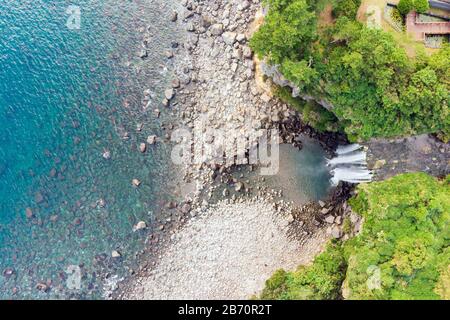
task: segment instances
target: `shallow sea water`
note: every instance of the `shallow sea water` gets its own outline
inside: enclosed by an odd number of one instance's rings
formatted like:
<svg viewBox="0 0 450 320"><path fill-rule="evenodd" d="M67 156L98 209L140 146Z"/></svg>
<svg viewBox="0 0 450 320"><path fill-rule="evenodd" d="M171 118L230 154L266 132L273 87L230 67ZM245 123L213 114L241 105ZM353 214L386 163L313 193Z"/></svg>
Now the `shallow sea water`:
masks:
<svg viewBox="0 0 450 320"><path fill-rule="evenodd" d="M73 3L68 1L14 0L0 2L0 273L13 269L13 275L0 276L0 298L97 298L102 296L106 277L123 276L136 262L133 255L142 249L147 232L132 232L133 225L142 219L149 224L170 196L167 183L175 172L168 162L168 147L162 143L149 147L147 153L142 154L136 149L150 134L163 135L161 124L170 121L170 117L161 105L164 90L171 81L172 66L163 54L181 35L175 24L169 22L168 15L174 5L170 1L156 0L80 0ZM80 7L80 29L70 29L66 25L70 16L66 11L72 3ZM154 35L149 38L148 59L139 58L145 27ZM81 288L67 287L67 279L72 279L74 267L81 272ZM146 88L152 91L152 99L146 111L143 92ZM49 291L45 293L36 289L38 282L51 283ZM134 177L143 182L139 188L133 188L131 182ZM152 112L156 107L162 110L162 117L157 120ZM111 250L118 250L123 258L111 259ZM101 156L108 149L112 159L106 160ZM33 211L33 218L26 218L26 209ZM144 124L140 133L135 129L138 123ZM106 206L98 205L101 198ZM126 132L130 139L123 139Z"/></svg>

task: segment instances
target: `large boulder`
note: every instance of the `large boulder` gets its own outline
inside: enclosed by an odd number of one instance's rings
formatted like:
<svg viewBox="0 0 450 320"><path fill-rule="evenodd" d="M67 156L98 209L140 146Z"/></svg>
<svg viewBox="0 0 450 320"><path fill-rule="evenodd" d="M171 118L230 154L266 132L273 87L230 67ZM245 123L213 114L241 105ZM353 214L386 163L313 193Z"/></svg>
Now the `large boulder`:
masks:
<svg viewBox="0 0 450 320"><path fill-rule="evenodd" d="M224 41L226 44L231 46L235 43L237 35L235 32L226 32L222 34L222 37Z"/></svg>
<svg viewBox="0 0 450 320"><path fill-rule="evenodd" d="M218 36L222 35L222 34L224 30L223 24L213 24L210 29L212 35Z"/></svg>

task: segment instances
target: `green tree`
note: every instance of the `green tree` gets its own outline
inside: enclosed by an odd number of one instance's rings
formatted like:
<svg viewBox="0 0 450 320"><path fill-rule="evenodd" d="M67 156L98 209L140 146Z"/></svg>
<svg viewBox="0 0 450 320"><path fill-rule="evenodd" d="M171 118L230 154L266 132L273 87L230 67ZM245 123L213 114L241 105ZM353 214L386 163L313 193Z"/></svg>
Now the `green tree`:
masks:
<svg viewBox="0 0 450 320"><path fill-rule="evenodd" d="M303 266L299 267L295 272L287 272L283 270L278 270L270 279L266 281L266 286L260 297L262 299L299 300L337 299L339 296L340 287L344 278L345 262L341 246L334 244L329 244L326 250L315 259L313 265L307 267Z"/></svg>
<svg viewBox="0 0 450 320"><path fill-rule="evenodd" d="M414 0L414 9L419 13L424 13L428 11L430 7L429 5L429 1L427 0Z"/></svg>
<svg viewBox="0 0 450 320"><path fill-rule="evenodd" d="M308 11L308 6L305 0L293 0L288 2L277 0L269 0L269 4L275 4L275 8L270 7L271 9L266 17L265 22L251 40L250 44L254 51L261 57L267 57L273 64L281 64L285 58L297 60L307 55L311 43L316 37L316 32L315 13Z"/></svg>
<svg viewBox="0 0 450 320"><path fill-rule="evenodd" d="M400 0L397 6L397 7L399 11L402 15L406 15L413 10L414 10L414 0Z"/></svg>
<svg viewBox="0 0 450 320"><path fill-rule="evenodd" d="M327 102L333 106L331 110L340 122L340 126L328 126L325 122L334 121L333 117L322 117L320 112L310 109L308 120L310 124L320 125L320 129L344 127L350 140L365 140L375 137L391 137L414 134L435 133L444 141L450 138L450 120L448 108L448 98L450 66L450 46L447 45L430 57L423 54L414 59L408 58L404 49L399 46L391 34L381 30L368 28L356 20L343 14L335 21L334 25L318 30L316 16L320 6L318 1L310 0L266 0L270 9L264 24L251 40L251 45L261 59L265 57L274 65L305 94ZM402 0L399 6L410 8L413 0ZM343 0L335 3L335 9L344 4ZM308 109L303 107L303 117Z"/></svg>
<svg viewBox="0 0 450 320"><path fill-rule="evenodd" d="M356 18L356 15L359 8L361 4L361 0L336 0L336 3L333 8L333 15L337 18L342 17L340 16L345 16L352 19Z"/></svg>
<svg viewBox="0 0 450 320"><path fill-rule="evenodd" d="M315 259L312 265L305 267L300 267L294 272L279 271L267 282L261 298L266 299L336 299L341 297L352 299L448 299L450 295L450 220L450 175L443 182L424 173L398 175L386 181L358 185L357 195L349 201L354 212L360 214L365 220L359 235L347 241L329 244L324 252Z"/></svg>

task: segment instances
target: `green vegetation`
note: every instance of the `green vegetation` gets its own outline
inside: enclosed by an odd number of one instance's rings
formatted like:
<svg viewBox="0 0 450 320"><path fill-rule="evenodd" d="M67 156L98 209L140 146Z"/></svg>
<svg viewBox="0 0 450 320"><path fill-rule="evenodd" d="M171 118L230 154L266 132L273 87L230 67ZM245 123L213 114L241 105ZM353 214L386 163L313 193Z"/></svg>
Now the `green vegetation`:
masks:
<svg viewBox="0 0 450 320"><path fill-rule="evenodd" d="M414 10L418 12L419 13L424 13L428 11L430 7L429 4L428 0L400 0L398 4L398 9L401 14L405 16L406 15L410 12Z"/></svg>
<svg viewBox="0 0 450 320"><path fill-rule="evenodd" d="M406 15L413 10L414 10L414 1L412 0L400 0L397 7L400 13L405 16Z"/></svg>
<svg viewBox="0 0 450 320"><path fill-rule="evenodd" d="M450 134L450 120L448 108L448 94L450 78L450 49L449 45L430 57L421 54L414 60L410 59L403 48L399 47L391 35L382 30L368 28L355 19L356 11L360 4L360 0L343 0L334 2L335 24L318 31L317 24L318 1L309 0L265 0L270 9L265 22L251 40L251 45L260 58L266 57L271 63L279 66L280 71L306 94L329 101L334 107L333 112L337 118L345 126L345 130L351 139L368 139L372 137L388 137L427 133L438 133L447 138Z"/></svg>
<svg viewBox="0 0 450 320"><path fill-rule="evenodd" d="M311 266L299 268L296 272L278 271L268 282L260 298L273 299L334 299L343 297L350 299L448 299L450 295L450 197L450 175L444 182L422 173L400 175L386 181L360 185L357 196L349 200L353 210L364 217L364 224L360 234L347 242L330 244L324 253L318 256Z"/></svg>
<svg viewBox="0 0 450 320"><path fill-rule="evenodd" d="M428 0L414 0L414 9L419 13L424 13L428 11L430 9L429 2Z"/></svg>
<svg viewBox="0 0 450 320"><path fill-rule="evenodd" d="M355 19L356 17L357 12L361 3L361 0L336 0L333 9L333 15L338 18L343 16L347 17L351 19Z"/></svg>
<svg viewBox="0 0 450 320"><path fill-rule="evenodd" d="M344 279L344 273L346 267L342 249L339 245L330 244L324 253L320 254L315 260L313 265L306 267L300 267L296 272L287 272L283 270L279 270L266 282L266 286L261 295L261 299L272 300L297 300L338 299L341 285Z"/></svg>
<svg viewBox="0 0 450 320"><path fill-rule="evenodd" d="M274 90L275 95L277 95L280 99L294 108L302 114L302 118L304 123L313 127L320 132L337 132L343 130L342 124L338 120L334 114L313 101L306 101L302 99L292 97L291 90L285 87L276 87Z"/></svg>

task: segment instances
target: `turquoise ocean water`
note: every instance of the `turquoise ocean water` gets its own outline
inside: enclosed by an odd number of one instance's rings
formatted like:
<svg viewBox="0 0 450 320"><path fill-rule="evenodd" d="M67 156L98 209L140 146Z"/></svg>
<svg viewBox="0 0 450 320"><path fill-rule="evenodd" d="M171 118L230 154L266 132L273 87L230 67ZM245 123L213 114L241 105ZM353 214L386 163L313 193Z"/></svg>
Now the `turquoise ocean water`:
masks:
<svg viewBox="0 0 450 320"><path fill-rule="evenodd" d="M69 1L11 0L0 2L0 272L0 298L101 298L106 277L126 274L128 267L133 267L135 253L142 248L146 233L132 232L133 225L141 220L150 223L167 199L166 184L173 172L167 165L168 151L163 143L153 147L143 156L136 148L150 134L163 135L160 124L169 121L163 110L162 119L155 119L152 110L160 105L164 89L170 82L171 66L164 53L178 37L176 26L163 17L169 12L170 2L155 0L79 0ZM66 284L70 266L79 266L82 275L81 290L69 290ZM67 28L69 4L80 8L80 29ZM148 39L148 59L139 58L146 27L154 35ZM152 99L146 112L143 91L151 89ZM38 283L49 283L50 290L46 293L35 288ZM140 188L133 188L130 181L135 177L143 182ZM122 252L122 259L111 259L111 250ZM106 160L101 156L108 149L112 159ZM143 123L142 131L136 132L137 123ZM27 209L34 217L26 218Z"/></svg>

